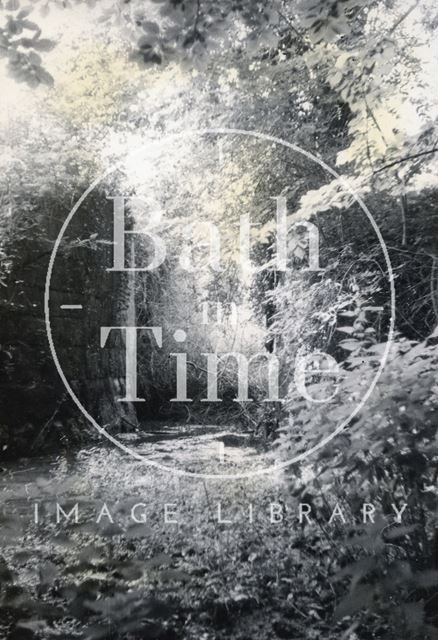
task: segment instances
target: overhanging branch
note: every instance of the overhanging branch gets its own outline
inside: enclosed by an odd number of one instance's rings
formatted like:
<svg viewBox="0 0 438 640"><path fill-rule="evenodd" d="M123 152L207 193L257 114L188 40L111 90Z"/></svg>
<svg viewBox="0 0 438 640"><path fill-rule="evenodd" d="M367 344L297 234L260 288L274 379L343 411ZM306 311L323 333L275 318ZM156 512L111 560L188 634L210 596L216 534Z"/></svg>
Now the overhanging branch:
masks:
<svg viewBox="0 0 438 640"><path fill-rule="evenodd" d="M408 161L417 159L424 156L431 155L438 152L438 147L435 147L432 149L407 156L394 161L383 166L373 172L375 174L377 174L398 165Z"/></svg>

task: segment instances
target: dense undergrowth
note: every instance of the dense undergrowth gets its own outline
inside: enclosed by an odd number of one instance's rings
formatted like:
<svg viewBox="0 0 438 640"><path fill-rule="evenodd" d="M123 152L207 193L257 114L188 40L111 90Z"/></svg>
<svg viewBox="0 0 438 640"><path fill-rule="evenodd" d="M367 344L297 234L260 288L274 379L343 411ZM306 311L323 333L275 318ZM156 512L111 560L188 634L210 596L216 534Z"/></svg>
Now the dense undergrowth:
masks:
<svg viewBox="0 0 438 640"><path fill-rule="evenodd" d="M107 638L208 639L233 638L360 639L435 638L438 571L435 528L437 450L435 428L438 405L436 389L437 338L432 337L426 342L414 344L400 340L394 345L389 366L367 411L359 415L355 423L308 464L285 472L240 481L181 479L148 470L111 449L93 448L66 459L58 458L56 464L28 482L3 484L2 498L6 507L2 519L3 556L1 569L2 627L6 638ZM302 436L319 438L331 416L299 407L297 447ZM376 346L350 357L349 394L361 387L362 368L376 367ZM68 513L78 503L79 523L56 522L55 501ZM294 441L295 422L277 439L277 456ZM138 502L137 517L145 513L145 523L133 523L130 509ZM349 404L339 398L329 413L344 412ZM33 522L35 501L40 505L38 526ZM309 518L300 516L300 504L311 510ZM169 504L168 518L179 524L165 523L164 504ZM38 467L38 459L22 461L26 465ZM363 504L372 510L364 523ZM96 522L105 502L109 511Z"/></svg>

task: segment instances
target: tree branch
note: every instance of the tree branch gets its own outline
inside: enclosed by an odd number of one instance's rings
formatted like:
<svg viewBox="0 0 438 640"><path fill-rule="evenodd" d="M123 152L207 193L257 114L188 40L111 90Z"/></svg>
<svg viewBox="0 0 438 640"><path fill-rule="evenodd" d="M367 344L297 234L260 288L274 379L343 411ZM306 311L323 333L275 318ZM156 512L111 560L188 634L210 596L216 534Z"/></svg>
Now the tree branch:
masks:
<svg viewBox="0 0 438 640"><path fill-rule="evenodd" d="M193 33L194 38L196 38L198 30L198 25L200 17L201 1L199 0L197 0L197 6L195 20L194 24Z"/></svg>
<svg viewBox="0 0 438 640"><path fill-rule="evenodd" d="M372 173L376 174L382 172L388 169L408 161L417 159L418 158L433 154L438 152L438 147L433 147L435 148L429 150L410 155L399 159L385 165L377 169Z"/></svg>
<svg viewBox="0 0 438 640"><path fill-rule="evenodd" d="M277 8L275 9L280 17L289 27L303 42L306 45L311 49L313 49L313 45L306 35L306 32L302 33L293 23L286 15Z"/></svg>
<svg viewBox="0 0 438 640"><path fill-rule="evenodd" d="M419 4L419 0L417 0L402 16L398 19L390 30L388 35L392 35L399 26L412 12L417 6Z"/></svg>

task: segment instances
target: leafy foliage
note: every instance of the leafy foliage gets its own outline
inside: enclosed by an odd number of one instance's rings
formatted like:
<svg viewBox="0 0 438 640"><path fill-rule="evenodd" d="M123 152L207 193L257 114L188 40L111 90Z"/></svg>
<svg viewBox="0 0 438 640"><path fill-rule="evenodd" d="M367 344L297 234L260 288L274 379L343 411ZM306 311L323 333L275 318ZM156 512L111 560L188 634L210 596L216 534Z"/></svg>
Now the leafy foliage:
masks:
<svg viewBox="0 0 438 640"><path fill-rule="evenodd" d="M35 393L53 399L53 372L33 325L42 301L28 286L29 270L37 290L43 270L32 265L48 256L62 216L96 171L111 165L119 151L144 143L143 130L156 135L214 124L269 131L306 148L340 168L357 193L365 196L388 246L397 284L397 335L386 370L369 401L343 433L288 479L289 509L301 500L329 513L336 499L349 523L329 528L286 521L280 532L262 523L241 533L217 531L210 521L194 532L192 545L184 528L170 534L153 524L144 542L144 527L107 523L98 536L82 525L65 545L58 529L57 549L39 549L40 565L31 585L25 580L34 560L15 544L28 545L16 513L4 515L5 557L0 564L2 623L10 637L104 637L192 638L217 627L217 637L229 637L228 622L234 621L239 637L268 635L258 610L270 611L269 635L307 638L419 638L436 637L437 568L436 535L437 420L436 171L436 89L432 55L436 27L432 3L338 1L264 2L199 1L115 2L105 9L88 1L90 16L99 16L99 29L117 37L117 46L84 47L69 59L55 88L43 63L55 44L37 26L62 5L74 13L77 3L36 2L29 9L11 0L2 3L5 19L0 31L0 47L12 77L33 87L47 85L39 112L50 111L43 123L19 121L3 134L7 155L2 177L2 309L12 325L25 313L30 344L2 342L3 378L33 399ZM374 231L358 221L360 214L337 180L325 183L304 161L281 165L291 179L286 192L291 219L317 222L321 238L321 272L303 273L308 247L305 238L290 244L292 271L283 278L265 274L252 280L255 314L268 315L268 343L283 359L288 397L282 410L230 410L235 372L226 367L221 376L221 393L231 401L217 422L239 420L273 440L275 456L286 458L317 443L348 417L377 371L389 329L388 278ZM208 213L224 232L224 254L231 265L223 277L201 282L192 275L171 278L169 265L137 286L134 294L143 319L174 329L178 324L194 329L197 322L185 301L205 286L227 305L238 288L233 245L240 208L250 209L258 226L253 236L254 254L262 263L273 259L274 229L265 200L284 184L265 167L279 162L273 153L248 146L218 167L216 148L174 147L167 154L167 169L181 163L186 193L179 192L158 161L147 164L149 183L166 196L168 238L176 261L180 245L170 233L200 221L199 210L189 212L190 197L209 204ZM341 366L340 391L330 403L315 408L297 393L291 374L296 355L322 349L333 355ZM83 438L76 415L54 405L38 426L26 421L16 432L2 424L2 447L15 440L27 451L30 432L60 433L63 447L68 424L71 438ZM139 364L147 382L142 390L158 412L170 395L171 378L164 367L173 348L169 340L160 356L149 350ZM218 337L197 328L191 342L190 391L197 397L206 377L198 354ZM394 522L363 523L356 511L363 500L375 503ZM117 186L136 187L136 161L130 158ZM114 489L113 471L102 463L88 473ZM83 245L73 240L70 250L89 248L95 257L102 246L91 231ZM394 517L392 503L408 503L410 517L400 525ZM87 211L93 224L102 213L100 200ZM39 496L59 485L35 481ZM209 501L203 485L196 496L197 507ZM252 381L256 398L266 379L261 375ZM187 409L187 421L213 418ZM253 487L256 499L265 496L262 482ZM192 242L204 242L199 224ZM119 485L127 468L120 464Z"/></svg>
<svg viewBox="0 0 438 640"><path fill-rule="evenodd" d="M32 6L20 8L19 0L10 0L2 4L7 13L5 23L0 29L0 50L2 57L6 57L8 69L13 78L19 82L26 82L29 86L34 87L43 84L51 86L53 82L53 78L42 65L42 58L39 54L50 51L56 43L49 39L41 37L41 30L36 22L28 18L32 11Z"/></svg>

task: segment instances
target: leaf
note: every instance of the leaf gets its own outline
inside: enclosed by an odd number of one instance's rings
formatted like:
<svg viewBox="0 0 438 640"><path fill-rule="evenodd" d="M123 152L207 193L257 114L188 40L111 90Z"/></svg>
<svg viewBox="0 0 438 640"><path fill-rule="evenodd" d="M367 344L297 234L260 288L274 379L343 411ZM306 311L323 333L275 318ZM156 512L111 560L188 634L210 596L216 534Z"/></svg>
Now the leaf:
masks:
<svg viewBox="0 0 438 640"><path fill-rule="evenodd" d="M26 19L20 21L23 28L34 31L40 31L40 27L34 22Z"/></svg>
<svg viewBox="0 0 438 640"><path fill-rule="evenodd" d="M156 52L152 50L151 50L143 52L143 56L144 62L149 63L157 64L161 64L162 62L162 57Z"/></svg>
<svg viewBox="0 0 438 640"><path fill-rule="evenodd" d="M118 570L123 576L126 580L130 581L140 579L143 575L143 568L142 563L129 563L124 566L119 566Z"/></svg>
<svg viewBox="0 0 438 640"><path fill-rule="evenodd" d="M36 633L43 632L49 628L45 620L31 620L29 621L18 622L16 626L23 629L27 629Z"/></svg>
<svg viewBox="0 0 438 640"><path fill-rule="evenodd" d="M433 331L428 337L428 340L436 338L438 338L438 324Z"/></svg>
<svg viewBox="0 0 438 640"><path fill-rule="evenodd" d="M408 526L403 526L397 527L391 530L385 534L385 540L395 540L399 538L403 537L412 533L417 529L417 525L412 525Z"/></svg>
<svg viewBox="0 0 438 640"><path fill-rule="evenodd" d="M351 339L352 340L343 340L339 342L339 346L340 346L347 351L352 352L359 348L362 345L359 341Z"/></svg>
<svg viewBox="0 0 438 640"><path fill-rule="evenodd" d="M148 21L144 21L141 26L144 31L149 32L154 34L158 34L160 30L158 24L154 22Z"/></svg>
<svg viewBox="0 0 438 640"><path fill-rule="evenodd" d="M33 51L28 54L28 58L29 62L33 65L40 65L41 61L41 57Z"/></svg>
<svg viewBox="0 0 438 640"><path fill-rule="evenodd" d="M337 327L337 331L345 333L350 335L354 333L355 330L354 327L349 326L345 326L343 327Z"/></svg>
<svg viewBox="0 0 438 640"><path fill-rule="evenodd" d="M38 79L41 83L45 84L48 86L53 86L54 82L54 80L50 73L47 72L43 67L39 66L40 67L35 67L35 71Z"/></svg>
<svg viewBox="0 0 438 640"><path fill-rule="evenodd" d="M152 49L152 45L150 41L150 38L146 36L142 36L137 40L137 45L141 51L146 51Z"/></svg>
<svg viewBox="0 0 438 640"><path fill-rule="evenodd" d="M380 343L368 348L368 352L381 356L383 355L387 348L387 343Z"/></svg>
<svg viewBox="0 0 438 640"><path fill-rule="evenodd" d="M48 52L52 50L56 45L56 42L52 40L45 38L39 38L41 39L31 40L33 48L39 51Z"/></svg>
<svg viewBox="0 0 438 640"><path fill-rule="evenodd" d="M32 12L33 8L30 6L29 6L21 9L17 15L17 19L21 19L25 18Z"/></svg>
<svg viewBox="0 0 438 640"><path fill-rule="evenodd" d="M34 42L32 38L28 38L24 37L18 41L20 45L26 48L30 48L33 47Z"/></svg>

